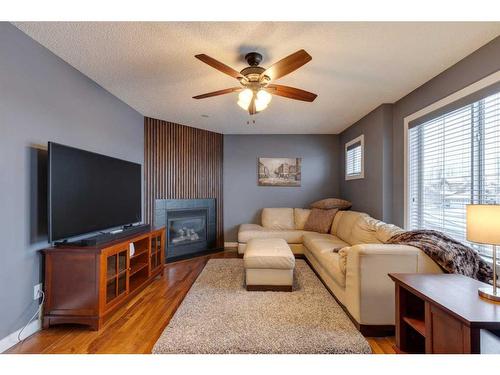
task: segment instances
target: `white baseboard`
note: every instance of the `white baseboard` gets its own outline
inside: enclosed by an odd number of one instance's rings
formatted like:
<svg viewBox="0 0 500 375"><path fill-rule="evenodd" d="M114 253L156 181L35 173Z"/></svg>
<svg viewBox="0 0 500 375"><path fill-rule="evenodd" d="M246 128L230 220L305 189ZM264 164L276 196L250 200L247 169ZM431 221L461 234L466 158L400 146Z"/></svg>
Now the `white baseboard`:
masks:
<svg viewBox="0 0 500 375"><path fill-rule="evenodd" d="M22 328L14 332L0 340L0 353L4 352L19 342L18 339L18 335ZM37 319L30 323L23 332L22 338L26 338L30 336L40 330L41 330L41 320Z"/></svg>
<svg viewBox="0 0 500 375"><path fill-rule="evenodd" d="M237 248L238 246L238 242L224 242L224 247L227 248Z"/></svg>

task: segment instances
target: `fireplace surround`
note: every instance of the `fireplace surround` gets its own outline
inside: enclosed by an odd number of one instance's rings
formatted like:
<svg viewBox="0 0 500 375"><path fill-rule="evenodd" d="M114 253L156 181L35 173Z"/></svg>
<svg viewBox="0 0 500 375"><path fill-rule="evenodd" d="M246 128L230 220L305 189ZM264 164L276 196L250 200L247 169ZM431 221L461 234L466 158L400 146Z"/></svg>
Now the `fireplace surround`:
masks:
<svg viewBox="0 0 500 375"><path fill-rule="evenodd" d="M188 257L211 251L216 250L216 220L215 199L157 199L155 202L155 211L154 222L155 226L166 226L166 235L165 258L169 261Z"/></svg>

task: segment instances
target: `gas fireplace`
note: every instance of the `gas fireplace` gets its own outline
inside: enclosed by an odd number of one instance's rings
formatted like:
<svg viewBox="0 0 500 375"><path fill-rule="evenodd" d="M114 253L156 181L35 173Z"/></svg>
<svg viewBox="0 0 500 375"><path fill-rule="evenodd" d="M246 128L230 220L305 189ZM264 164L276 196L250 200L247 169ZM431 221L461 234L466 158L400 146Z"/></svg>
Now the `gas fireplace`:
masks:
<svg viewBox="0 0 500 375"><path fill-rule="evenodd" d="M155 209L155 225L165 226L167 235L166 244L166 260L172 260L178 258L182 258L199 253L215 249L216 231L215 204L215 199L181 199L179 200L156 200Z"/></svg>

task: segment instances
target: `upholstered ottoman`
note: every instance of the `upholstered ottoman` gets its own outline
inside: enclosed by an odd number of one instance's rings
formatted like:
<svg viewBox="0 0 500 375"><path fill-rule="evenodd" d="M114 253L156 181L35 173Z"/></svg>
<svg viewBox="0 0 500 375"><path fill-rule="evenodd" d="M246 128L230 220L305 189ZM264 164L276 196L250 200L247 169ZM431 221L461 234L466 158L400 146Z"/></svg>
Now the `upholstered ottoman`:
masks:
<svg viewBox="0 0 500 375"><path fill-rule="evenodd" d="M252 239L247 242L244 257L244 264L246 279L246 286L248 291L292 291L293 275L295 264L295 258L290 248L285 240L273 238L267 239Z"/></svg>

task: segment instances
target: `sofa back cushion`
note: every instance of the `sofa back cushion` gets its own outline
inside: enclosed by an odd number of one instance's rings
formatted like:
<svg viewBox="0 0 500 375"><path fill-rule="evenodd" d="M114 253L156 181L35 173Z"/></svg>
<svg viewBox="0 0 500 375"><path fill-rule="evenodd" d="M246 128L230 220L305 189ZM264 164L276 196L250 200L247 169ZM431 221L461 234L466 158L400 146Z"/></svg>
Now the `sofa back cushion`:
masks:
<svg viewBox="0 0 500 375"><path fill-rule="evenodd" d="M404 232L404 230L392 224L388 224L383 222L380 222L377 228L377 230L376 234L377 238L380 242L385 243L393 236L400 233Z"/></svg>
<svg viewBox="0 0 500 375"><path fill-rule="evenodd" d="M294 209L292 208L263 208L261 216L262 226L265 228L279 230L295 230Z"/></svg>
<svg viewBox="0 0 500 375"><path fill-rule="evenodd" d="M370 218L368 214L360 212L352 211L339 211L335 217L331 229L331 234L335 235L344 241L352 245L356 243L357 237L361 236L363 231L358 229L357 227L353 234L353 231L356 226L358 221L366 218Z"/></svg>
<svg viewBox="0 0 500 375"><path fill-rule="evenodd" d="M361 217L356 221L354 226L352 229L350 241L352 245L364 244L381 243L377 236L377 230L379 225L384 223L369 216L366 217Z"/></svg>
<svg viewBox="0 0 500 375"><path fill-rule="evenodd" d="M304 226L304 230L308 231L312 231L320 233L328 233L331 227L334 217L338 211L338 209L334 209L326 210L313 208Z"/></svg>
<svg viewBox="0 0 500 375"><path fill-rule="evenodd" d="M339 211L337 215L336 215L332 224L331 230L331 234L339 236L350 236L350 230L354 224L360 217L364 216L366 217L370 215L362 212L352 211Z"/></svg>
<svg viewBox="0 0 500 375"><path fill-rule="evenodd" d="M309 209L298 208L294 208L295 229L299 230L303 230L306 222L310 214L311 210Z"/></svg>
<svg viewBox="0 0 500 375"><path fill-rule="evenodd" d="M391 237L396 234L403 232L404 230L394 225L385 223L369 216L368 214L354 211L339 211L336 216L332 224L331 233L337 236L344 241L352 245L375 243L384 243Z"/></svg>

